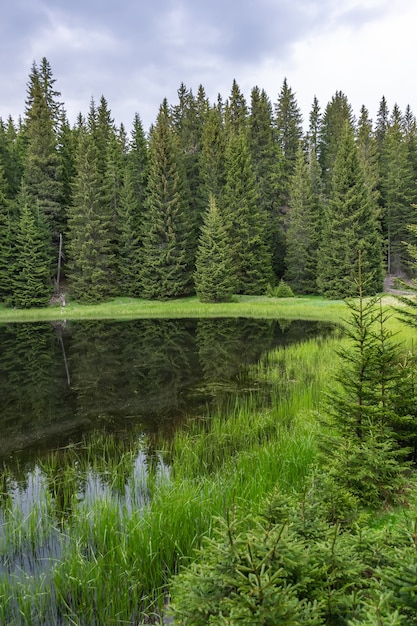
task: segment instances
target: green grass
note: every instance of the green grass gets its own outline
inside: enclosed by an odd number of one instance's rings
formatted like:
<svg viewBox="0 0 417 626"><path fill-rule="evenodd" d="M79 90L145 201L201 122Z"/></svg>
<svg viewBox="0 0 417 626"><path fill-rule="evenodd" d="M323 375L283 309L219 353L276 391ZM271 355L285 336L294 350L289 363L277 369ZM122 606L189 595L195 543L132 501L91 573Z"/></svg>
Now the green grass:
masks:
<svg viewBox="0 0 417 626"><path fill-rule="evenodd" d="M256 511L265 495L279 483L286 489L300 489L316 450L320 389L326 376L334 339L330 338L273 350L248 371L248 391L228 403L224 403L190 419L171 441L161 442L154 464L146 456L146 475L135 472L135 457L147 451L147 441L143 437L131 451L104 436L89 440L82 446L68 448L40 461L37 465L42 476L42 493L24 514L19 504L5 500L6 513L1 551L4 559L26 554L36 564L42 564L39 554L48 541L60 537L60 547L49 571L38 570L30 576L14 573L0 577L0 596L4 598L0 615L6 623L18 623L21 615L35 626L42 623L42 615L53 624L58 614L66 615L67 624L130 624L160 610L171 578L183 564L188 563L205 535L210 535L214 517L221 515L236 501L249 510ZM80 489L87 485L89 490L83 501L79 501ZM49 600L43 595L46 588L53 590ZM11 481L9 491L17 493ZM254 391L258 385L260 396Z"/></svg>
<svg viewBox="0 0 417 626"><path fill-rule="evenodd" d="M337 322L345 309L344 301L331 301L318 297L282 298L274 298L255 296L237 296L235 302L213 304L201 303L196 296L163 302L159 301L148 301L132 298L117 298L105 303L94 305L82 305L71 301L64 307L54 306L37 309L10 309L0 304L0 323L5 322L44 321L64 319L122 319L157 318L182 318L249 317L269 319L274 318L298 319Z"/></svg>
<svg viewBox="0 0 417 626"><path fill-rule="evenodd" d="M263 296L242 296L235 297L233 302L211 304L201 303L196 296L165 301L151 301L134 298L120 297L104 303L90 305L69 301L65 307L55 306L36 309L12 309L0 304L0 323L17 322L55 321L59 320L106 319L121 320L155 318L182 318L251 317L259 319L273 319L306 320L339 323L348 311L343 300L330 300L317 296L309 296L289 298L278 298ZM382 299L385 308L390 309L400 306L394 297L383 294Z"/></svg>
<svg viewBox="0 0 417 626"><path fill-rule="evenodd" d="M191 560L203 537L211 534L214 517L222 515L237 501L244 510L256 512L264 497L278 484L287 490L300 489L316 454L322 394L336 367L334 350L340 339L328 337L272 350L248 370L248 390L231 402L218 405L200 415L193 415L170 441L160 442L154 461L146 456L146 472L135 472L135 458L147 451L147 441L143 437L132 450L103 436L87 441L82 449L70 448L37 463L42 476L42 495L25 508L4 495L3 535L0 544L0 556L6 561L23 555L39 565L42 547L59 538L60 546L47 571L40 570L29 576L18 571L0 576L0 622L11 624L30 624L57 623L64 616L63 624L135 624L151 615L158 621L172 575ZM339 322L346 313L345 304L311 297L282 300L242 297L238 302L221 305L203 305L193 298L166 303L147 303L122 299L97 307L83 307L65 308L79 318L88 312L92 318L100 311L103 317L200 317L243 316L312 319ZM400 330L399 340L411 346L414 332L400 324L394 314L389 323L393 331ZM90 490L81 502L80 492L87 484ZM17 493L10 478L9 487L2 490Z"/></svg>

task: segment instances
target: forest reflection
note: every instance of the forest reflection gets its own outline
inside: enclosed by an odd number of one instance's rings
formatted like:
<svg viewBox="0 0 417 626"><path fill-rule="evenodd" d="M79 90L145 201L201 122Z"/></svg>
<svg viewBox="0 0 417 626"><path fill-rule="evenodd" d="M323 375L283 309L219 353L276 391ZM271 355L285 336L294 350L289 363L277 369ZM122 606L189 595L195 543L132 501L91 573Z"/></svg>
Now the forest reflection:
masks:
<svg viewBox="0 0 417 626"><path fill-rule="evenodd" d="M187 415L194 414L212 402L220 403L248 385L245 375L247 366L257 361L263 353L279 345L287 345L328 331L331 327L313 322L240 319L164 320L151 319L119 322L111 321L89 321L65 323L10 324L0 327L0 426L2 435L0 441L0 462L26 461L55 449L76 444L86 433L103 432L118 434L120 439L149 434L168 436Z"/></svg>

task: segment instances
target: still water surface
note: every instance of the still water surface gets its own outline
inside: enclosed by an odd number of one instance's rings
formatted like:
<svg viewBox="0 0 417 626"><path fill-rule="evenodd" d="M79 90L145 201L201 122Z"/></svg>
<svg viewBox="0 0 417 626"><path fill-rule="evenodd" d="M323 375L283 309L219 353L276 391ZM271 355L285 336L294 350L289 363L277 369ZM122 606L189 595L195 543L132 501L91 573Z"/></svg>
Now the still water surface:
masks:
<svg viewBox="0 0 417 626"><path fill-rule="evenodd" d="M145 511L159 485L170 480L170 460L161 453L160 442L169 441L176 429L190 418L210 415L213 408L225 416L235 400L256 397L256 408L267 407L272 398L255 378L250 366L269 350L328 333L332 326L310 322L261 321L244 319L160 320L149 319L125 322L89 321L53 324L48 323L4 325L0 329L0 610L2 589L7 602L3 607L5 623L21 623L22 612L39 613L33 624L63 626L71 623L92 626L77 609L76 598L67 587L72 578L66 573L76 555L86 567L96 562L93 532L103 516L91 517L97 503L103 501L104 512L115 503L123 519ZM65 617L66 609L74 612L77 622ZM61 592L67 599L64 607L57 601ZM132 611L145 602L146 593L137 606L132 598ZM136 617L123 623L137 624ZM38 604L41 600L44 604L41 616Z"/></svg>
<svg viewBox="0 0 417 626"><path fill-rule="evenodd" d="M314 322L241 319L168 320L148 319L131 321L90 321L61 323L11 324L0 327L0 463L15 461L28 461L51 450L74 444L89 432L125 433L138 432L169 435L179 423L209 403L218 402L245 387L245 369L267 351L277 346L290 344L324 332L328 326Z"/></svg>

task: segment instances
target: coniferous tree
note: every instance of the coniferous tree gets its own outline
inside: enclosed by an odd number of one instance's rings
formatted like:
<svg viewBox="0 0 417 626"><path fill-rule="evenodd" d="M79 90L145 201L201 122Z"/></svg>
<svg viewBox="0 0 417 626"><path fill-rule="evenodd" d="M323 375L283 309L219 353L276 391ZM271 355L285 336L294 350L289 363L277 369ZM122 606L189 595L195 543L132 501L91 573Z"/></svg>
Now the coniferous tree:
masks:
<svg viewBox="0 0 417 626"><path fill-rule="evenodd" d="M112 216L109 205L103 197L103 180L99 166L100 156L93 135L85 129L80 135L77 149L76 164L77 173L74 181L73 198L73 203L69 210L68 223L69 228L68 237L68 274L72 293L76 299L82 302L97 302L105 300L113 293L115 261L112 242L113 228L111 221Z"/></svg>
<svg viewBox="0 0 417 626"><path fill-rule="evenodd" d="M259 200L253 168L245 132L241 132L231 135L228 142L226 158L226 180L224 198L224 215L234 263L239 281L239 292L253 295L265 293L268 284L272 283L272 271L271 254L265 237L266 227L266 216L259 205Z"/></svg>
<svg viewBox="0 0 417 626"><path fill-rule="evenodd" d="M68 208L72 203L72 186L76 171L75 165L77 141L77 134L76 130L71 128L67 118L66 113L62 111L59 125L58 138L58 153L60 162L61 182L61 193L62 191L61 202L65 218L65 225Z"/></svg>
<svg viewBox="0 0 417 626"><path fill-rule="evenodd" d="M325 195L328 196L331 192L333 172L336 158L343 135L346 123L353 127L353 116L352 109L345 94L341 91L337 91L325 108L322 120L319 141L319 145L318 156L322 171L322 175Z"/></svg>
<svg viewBox="0 0 417 626"><path fill-rule="evenodd" d="M15 226L15 220L13 215L10 201L6 197L7 186L1 165L0 166L0 302L9 302L13 292L13 246Z"/></svg>
<svg viewBox="0 0 417 626"><path fill-rule="evenodd" d="M313 151L317 156L319 147L319 140L321 132L322 117L321 115L320 106L317 98L315 95L309 116L309 128L307 134L307 149L309 153Z"/></svg>
<svg viewBox="0 0 417 626"><path fill-rule="evenodd" d="M375 294L382 290L382 263L381 240L376 207L371 201L350 123L346 120L344 132L334 166L331 195L325 207L322 236L318 260L318 285L321 293L327 297L336 298L346 297L354 295L351 291L352 287L351 274L357 264L358 250L362 255L362 273L366 284L367 294Z"/></svg>
<svg viewBox="0 0 417 626"><path fill-rule="evenodd" d="M209 204L201 231L196 259L196 270L194 274L194 282L197 295L202 302L223 302L230 301L237 288L237 279L234 269L226 229L222 215L216 203L215 198L211 194Z"/></svg>
<svg viewBox="0 0 417 626"><path fill-rule="evenodd" d="M127 161L127 140L125 131L122 125L118 132L110 135L107 151L107 161L104 179L103 192L103 201L104 205L108 204L109 210L110 229L109 234L111 240L112 250L115 261L114 283L111 288L114 295L121 295L121 286L119 278L119 272L124 272L122 265L126 259L120 253L121 242L120 237L125 225L121 224L124 218L124 208L121 207L122 201L126 200L125 189L125 183L129 184L129 177L126 179Z"/></svg>
<svg viewBox="0 0 417 626"><path fill-rule="evenodd" d="M104 96L101 96L98 107L92 99L91 103L87 123L90 132L94 140L100 158L98 164L98 170L103 182L108 164L107 155L110 142L116 133L116 129L107 100Z"/></svg>
<svg viewBox="0 0 417 626"><path fill-rule="evenodd" d="M285 77L275 108L275 125L277 133L278 142L281 148L283 156L281 181L280 190L281 194L280 201L282 206L288 205L288 199L290 180L294 171L299 142L302 136L302 116L293 91L288 85L287 79Z"/></svg>
<svg viewBox="0 0 417 626"><path fill-rule="evenodd" d="M21 137L22 133L19 135L12 118L9 116L7 123L0 119L0 163L2 166L5 185L4 192L9 200L14 200L17 196L19 192L21 184L21 180L23 175L23 142Z"/></svg>
<svg viewBox="0 0 417 626"><path fill-rule="evenodd" d="M248 113L248 109L246 100L235 78L232 85L230 96L226 103L225 112L225 127L227 133L237 133L247 131Z"/></svg>
<svg viewBox="0 0 417 626"><path fill-rule="evenodd" d="M57 281L60 281L62 275L66 277L66 262L67 256L66 252L68 225L68 213L72 203L73 185L76 173L76 154L78 138L78 129L70 127L66 114L62 111L59 125L58 136L58 153L60 165L61 181L61 191L62 195L60 200L62 215L62 232L59 233L61 240L58 246L58 254L61 257L58 259L59 273L57 271ZM57 282L56 289L61 290L61 285Z"/></svg>
<svg viewBox="0 0 417 626"><path fill-rule="evenodd" d="M127 166L131 171L134 184L134 191L139 207L143 208L143 206L146 195L148 172L148 144L140 117L137 113L134 117L127 158Z"/></svg>
<svg viewBox="0 0 417 626"><path fill-rule="evenodd" d="M192 268L195 260L190 255L190 238L195 236L190 225L190 218L188 208L188 197L185 174L182 165L177 138L170 125L168 107L166 99L160 108L156 124L151 134L149 149L149 167L148 190L144 218L144 237L143 241L144 253L141 279L143 297L164 299L189 294L192 289Z"/></svg>
<svg viewBox="0 0 417 626"><path fill-rule="evenodd" d="M143 257L143 242L144 234L143 230L144 208L147 188L148 168L148 152L147 143L139 115L135 114L128 152L124 154L125 150L120 144L119 137L119 165L122 165L119 176L117 210L117 266L119 291L133 297L138 297L141 293L141 272Z"/></svg>
<svg viewBox="0 0 417 626"><path fill-rule="evenodd" d="M375 130L375 135L377 142L379 151L381 151L382 147L389 124L389 120L390 114L387 102L385 97L383 96L380 102L379 107L377 114Z"/></svg>
<svg viewBox="0 0 417 626"><path fill-rule="evenodd" d="M417 123L416 118L411 109L409 105L407 105L404 115L404 122L405 140L407 147L408 152L408 156L411 166L413 173L413 179L416 180L417 178Z"/></svg>
<svg viewBox="0 0 417 626"><path fill-rule="evenodd" d="M29 80L24 130L25 144L24 169L23 173L26 192L31 205L36 205L43 214L49 226L51 237L57 249L58 235L65 229L65 215L61 204L62 198L62 174L57 142L57 130L59 121L60 103L56 101L60 94L54 88L55 79L52 78L52 72L48 62L44 57L39 68L34 62ZM51 258L51 264L57 259Z"/></svg>
<svg viewBox="0 0 417 626"><path fill-rule="evenodd" d="M378 187L379 181L378 153L377 142L372 126L372 121L369 117L369 113L365 106L361 106L360 115L356 129L356 141L358 148L359 157L364 171L365 181L371 200L374 204L378 203L379 197Z"/></svg>
<svg viewBox="0 0 417 626"><path fill-rule="evenodd" d="M18 308L25 308L45 306L48 302L52 291L49 266L50 256L50 241L48 236L49 232L42 211L36 206L30 204L31 200L23 184L18 200L19 210L19 217L16 229L14 258L12 268L12 292L8 299L12 305Z"/></svg>
<svg viewBox="0 0 417 626"><path fill-rule="evenodd" d="M201 156L203 127L208 111L208 102L203 88L200 84L197 97L194 97L192 90L188 90L183 83L178 91L179 104L172 108L171 116L173 127L178 137L179 152L187 181L187 187L190 216L194 222L193 227L196 236L189 241L193 248L193 256L196 250L198 234L202 221L202 217L207 205L203 198L201 187L203 183L201 176L200 160Z"/></svg>
<svg viewBox="0 0 417 626"><path fill-rule="evenodd" d="M287 234L287 250L285 260L286 268L285 279L290 285L294 292L298 294L316 293L317 287L317 257L319 230L317 208L314 196L313 181L311 176L310 167L300 144L294 171L289 190L289 212Z"/></svg>
<svg viewBox="0 0 417 626"><path fill-rule="evenodd" d="M377 298L365 300L366 285L362 277L361 254L359 254L357 288L359 292L359 301L347 301L350 315L343 331L350 344L337 351L341 362L336 378L336 384L328 393L328 403L330 435L323 435L324 450L332 449L332 455L325 454L326 469L336 484L346 489L367 506L375 506L395 502L405 486L405 474L408 465L404 460L406 451L400 449L395 437L394 428L397 418L393 409L392 400L396 384L400 378L398 345L392 342L392 334L386 329L386 317Z"/></svg>
<svg viewBox="0 0 417 626"><path fill-rule="evenodd" d="M386 132L382 148L382 158L385 168L381 173L381 194L383 231L387 244L387 268L388 274L400 274L407 273L409 260L407 253L406 244L409 240L409 232L406 227L415 220L415 214L411 204L417 200L412 165L410 161L406 140L403 117L398 106L394 106L389 126Z"/></svg>
<svg viewBox="0 0 417 626"><path fill-rule="evenodd" d="M117 258L117 279L119 287L119 292L126 296L135 297L140 297L141 293L141 270L143 262L143 252L142 239L143 237L141 221L143 217L140 213L144 208L139 204L137 195L135 191L135 183L131 169L127 167L124 171L124 175L121 184L118 206L118 235Z"/></svg>
<svg viewBox="0 0 417 626"><path fill-rule="evenodd" d="M251 91L251 110L249 118L249 144L257 188L259 206L266 217L266 226L265 235L267 243L272 255L272 264L275 281L282 276L284 269L285 241L284 222L284 216L281 210L280 202L283 164L283 153L277 138L277 134L273 124L272 106L266 92L256 87Z"/></svg>
<svg viewBox="0 0 417 626"><path fill-rule="evenodd" d="M225 161L226 139L222 112L219 106L212 106L208 111L205 123L202 130L201 145L201 153L199 162L201 186L200 191L202 201L207 207L211 193L220 203L224 191L225 177Z"/></svg>

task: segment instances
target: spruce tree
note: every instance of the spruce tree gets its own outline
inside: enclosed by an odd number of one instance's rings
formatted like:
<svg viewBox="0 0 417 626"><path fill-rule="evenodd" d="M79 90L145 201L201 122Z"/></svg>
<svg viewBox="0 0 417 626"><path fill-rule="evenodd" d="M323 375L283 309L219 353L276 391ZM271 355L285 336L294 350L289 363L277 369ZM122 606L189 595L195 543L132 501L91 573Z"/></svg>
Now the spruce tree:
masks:
<svg viewBox="0 0 417 626"><path fill-rule="evenodd" d="M227 133L237 133L247 131L248 113L248 107L244 96L235 78L232 85L230 96L226 103L225 112L225 125Z"/></svg>
<svg viewBox="0 0 417 626"><path fill-rule="evenodd" d="M148 152L147 143L139 115L135 115L127 153L123 158L124 150L119 154L119 163L121 158L125 161L119 176L119 189L117 207L117 246L115 251L117 258L117 279L120 293L134 297L139 297L141 293L141 272L143 257L143 231L144 209L147 188L148 166Z"/></svg>
<svg viewBox="0 0 417 626"><path fill-rule="evenodd" d="M108 164L107 155L110 142L116 133L116 129L107 100L104 96L101 96L98 107L93 100L91 102L87 122L88 128L94 140L100 158L98 162L98 170L103 181Z"/></svg>
<svg viewBox="0 0 417 626"><path fill-rule="evenodd" d="M55 80L48 62L44 57L39 68L34 62L31 72L28 87L24 130L25 144L24 171L23 175L26 191L31 205L36 205L46 218L56 250L58 245L58 235L65 229L65 217L62 205L62 175L60 159L58 152L57 131L61 107L57 99L60 94L54 88ZM50 263L55 265L56 259L52 256Z"/></svg>
<svg viewBox="0 0 417 626"><path fill-rule="evenodd" d="M379 199L378 185L379 181L378 150L376 137L372 127L372 121L369 117L369 113L365 106L361 106L359 119L356 128L356 140L359 156L365 177L365 181L370 197L372 203L377 204Z"/></svg>
<svg viewBox="0 0 417 626"><path fill-rule="evenodd" d="M224 191L225 177L225 160L226 138L222 113L218 106L211 106L208 112L205 123L203 127L201 141L201 152L199 162L201 186L200 189L201 199L207 207L211 193L220 203Z"/></svg>
<svg viewBox="0 0 417 626"><path fill-rule="evenodd" d="M192 290L192 270L195 260L190 254L190 238L195 236L190 225L189 207L185 173L182 166L177 137L170 125L168 107L166 99L160 108L156 124L151 133L149 149L149 165L148 192L145 204L143 250L144 254L141 278L143 297L165 299L189 294Z"/></svg>
<svg viewBox="0 0 417 626"><path fill-rule="evenodd" d="M289 190L289 206L287 236L287 248L285 262L287 269L284 277L296 294L316 293L317 289L317 254L319 239L319 228L317 211L310 168L300 144L294 171Z"/></svg>
<svg viewBox="0 0 417 626"><path fill-rule="evenodd" d="M12 267L12 292L8 298L9 303L18 308L25 308L47 306L52 290L49 265L50 257L50 241L48 235L48 229L42 211L35 205L31 205L31 199L23 185L18 199L19 209L19 219L16 229L14 259Z"/></svg>
<svg viewBox="0 0 417 626"><path fill-rule="evenodd" d="M140 297L141 293L141 271L143 260L142 234L141 221L142 217L139 213L143 207L140 207L135 189L135 182L130 168L126 168L121 185L118 207L117 278L119 289L119 293L131 297Z"/></svg>
<svg viewBox="0 0 417 626"><path fill-rule="evenodd" d="M237 134L232 134L229 139L226 156L226 180L224 196L224 211L226 227L230 243L234 266L236 270L239 282L238 287L240 293L257 295L266 293L267 287L272 281L272 271L271 254L266 238L266 216L259 204L259 200L253 168L245 132L241 131Z"/></svg>
<svg viewBox="0 0 417 626"><path fill-rule="evenodd" d="M325 207L322 237L318 260L318 285L321 293L327 297L338 298L353 296L351 274L357 266L358 250L362 255L362 271L368 295L380 292L383 284L381 242L377 210L372 201L366 185L365 179L350 123L346 120L344 132L334 166L331 194L328 202Z"/></svg>
<svg viewBox="0 0 417 626"><path fill-rule="evenodd" d="M375 135L377 142L378 146L378 150L381 151L383 143L385 139L386 134L389 124L389 120L390 114L387 102L385 96L383 96L380 102L377 114L375 130Z"/></svg>
<svg viewBox="0 0 417 626"><path fill-rule="evenodd" d="M337 154L345 131L345 126L347 122L353 128L353 115L351 106L345 94L341 91L337 91L325 108L321 123L319 142L318 156L322 171L325 195L328 196L331 192L333 172Z"/></svg>
<svg viewBox="0 0 417 626"><path fill-rule="evenodd" d="M6 196L7 186L1 165L0 166L0 302L9 302L13 291L13 261L15 221L12 211L10 202Z"/></svg>
<svg viewBox="0 0 417 626"><path fill-rule="evenodd" d="M281 211L280 197L284 159L281 147L277 139L277 135L272 116L272 106L266 92L256 87L251 91L251 109L249 119L249 145L259 200L258 205L266 217L266 223L265 238L272 255L272 264L275 282L283 275L284 267L285 244L284 215Z"/></svg>
<svg viewBox="0 0 417 626"><path fill-rule="evenodd" d="M108 298L113 292L115 260L112 242L113 226L111 222L112 213L108 204L103 197L103 180L99 170L100 156L93 135L85 129L80 135L77 149L76 164L77 173L74 181L73 202L69 210L68 223L69 228L68 237L68 274L72 295L81 302L99 302Z"/></svg>
<svg viewBox="0 0 417 626"><path fill-rule="evenodd" d="M383 144L381 157L384 168L381 172L381 197L383 230L387 245L387 273L401 275L408 272L408 264L410 260L407 254L406 244L409 240L409 233L406 227L415 220L415 214L412 205L417 199L412 164L410 160L405 134L404 121L398 106L394 106L389 126L386 132Z"/></svg>
<svg viewBox="0 0 417 626"><path fill-rule="evenodd" d="M135 113L130 139L127 160L127 166L131 173L134 186L134 191L139 207L143 207L146 194L148 173L148 143L144 131L142 122L139 115Z"/></svg>
<svg viewBox="0 0 417 626"><path fill-rule="evenodd" d="M216 204L214 196L210 196L208 209L204 217L196 259L196 270L194 274L194 282L197 295L202 302L225 302L230 301L237 288L237 278L233 266L226 229L222 215Z"/></svg>
<svg viewBox="0 0 417 626"><path fill-rule="evenodd" d="M317 156L319 148L319 140L321 132L322 118L320 107L317 97L315 95L309 116L309 126L306 139L307 139L307 149L309 153L313 151Z"/></svg>
<svg viewBox="0 0 417 626"><path fill-rule="evenodd" d="M77 140L77 134L76 130L71 128L65 112L63 111L60 119L58 135L58 152L60 164L61 180L61 203L65 218L65 225L68 208L72 203L72 186L76 171L75 164Z"/></svg>
<svg viewBox="0 0 417 626"><path fill-rule="evenodd" d="M326 470L337 485L347 490L367 506L376 507L397 501L406 484L405 475L408 465L404 460L406 451L400 449L394 433L396 415L392 408L392 397L395 393L396 383L400 380L398 344L392 342L392 335L386 328L386 317L377 298L364 299L366 285L362 276L361 257L359 253L357 281L358 300L348 301L349 314L343 332L348 343L339 350L340 364L335 378L336 383L328 393L327 411L329 416L327 434L323 435L324 459ZM333 454L327 454L330 448Z"/></svg>
<svg viewBox="0 0 417 626"><path fill-rule="evenodd" d="M287 79L285 77L275 108L275 126L277 131L278 141L283 154L283 159L281 183L281 205L286 206L288 202L290 180L294 171L299 142L302 136L302 116L293 91L288 85Z"/></svg>
<svg viewBox="0 0 417 626"><path fill-rule="evenodd" d="M202 147L202 139L203 129L209 106L203 87L200 85L197 98L183 83L178 91L179 104L173 107L171 114L173 128L177 135L179 152L187 181L187 190L189 194L189 211L194 223L193 228L196 236L189 240L193 248L192 254L194 255L197 248L198 233L202 222L202 217L207 205L203 197L201 187L203 183L201 176L200 160Z"/></svg>
<svg viewBox="0 0 417 626"><path fill-rule="evenodd" d="M19 135L12 118L9 116L7 123L0 119L0 163L3 169L3 173L5 185L3 192L8 200L14 200L17 196L20 189L23 172L23 144L22 133Z"/></svg>

